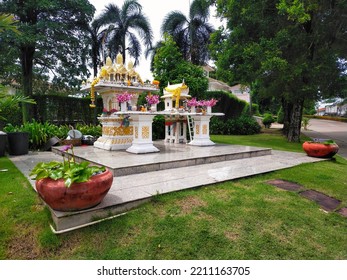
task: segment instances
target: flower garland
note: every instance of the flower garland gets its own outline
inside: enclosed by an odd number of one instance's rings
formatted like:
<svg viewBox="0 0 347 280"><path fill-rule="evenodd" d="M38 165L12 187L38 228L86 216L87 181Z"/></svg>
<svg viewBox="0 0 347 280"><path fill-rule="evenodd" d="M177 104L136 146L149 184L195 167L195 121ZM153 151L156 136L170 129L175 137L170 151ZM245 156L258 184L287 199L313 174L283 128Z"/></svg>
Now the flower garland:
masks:
<svg viewBox="0 0 347 280"><path fill-rule="evenodd" d="M218 101L219 100L217 100L213 98L209 100L199 100L199 101L195 98L190 99L192 100L187 101L187 106L191 107L194 106L199 106L203 107L208 106L212 107L215 106Z"/></svg>

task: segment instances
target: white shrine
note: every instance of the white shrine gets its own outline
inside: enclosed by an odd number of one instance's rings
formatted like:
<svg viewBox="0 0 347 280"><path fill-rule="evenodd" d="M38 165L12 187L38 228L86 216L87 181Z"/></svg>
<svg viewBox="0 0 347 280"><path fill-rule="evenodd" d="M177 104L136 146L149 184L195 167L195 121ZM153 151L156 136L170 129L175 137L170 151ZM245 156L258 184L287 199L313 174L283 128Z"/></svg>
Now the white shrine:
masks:
<svg viewBox="0 0 347 280"><path fill-rule="evenodd" d="M158 90L158 81L154 81L150 84L144 84L140 76L135 70L132 62L129 62L127 69L123 64L123 58L121 54L118 54L114 63L109 56L105 65L100 68L98 77L83 84L81 89L90 91L91 97L91 107L95 107L95 92L99 93L103 99L104 112L98 119L102 126L102 136L98 138L94 145L97 148L108 150L125 150L130 153L140 154L160 151L153 145L152 136L152 124L154 116L159 115L165 115L165 142L174 143L186 143L197 146L207 146L214 145L209 136L209 124L210 118L214 115L221 116L223 113L211 113L211 107L207 104L202 111L195 111L194 106L188 108L187 104L191 97L189 94L189 88L183 81L181 84L169 85L164 89L164 93L161 97L165 104L165 109L161 112L156 111L156 103L147 109L143 107L138 108L137 103L139 95L146 92L150 98L152 94ZM189 131L189 141L186 139Z"/></svg>

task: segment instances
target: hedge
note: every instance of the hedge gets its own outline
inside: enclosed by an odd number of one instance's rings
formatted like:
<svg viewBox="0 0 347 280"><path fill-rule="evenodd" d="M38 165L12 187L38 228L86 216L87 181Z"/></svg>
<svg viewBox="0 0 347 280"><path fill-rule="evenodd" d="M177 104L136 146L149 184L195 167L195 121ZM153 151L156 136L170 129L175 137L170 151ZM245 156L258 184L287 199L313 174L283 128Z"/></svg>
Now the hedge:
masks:
<svg viewBox="0 0 347 280"><path fill-rule="evenodd" d="M98 124L97 116L101 114L103 108L102 99L98 98L96 101L96 108L90 108L90 98L80 98L70 97L55 95L35 95L31 97L36 100L36 105L32 105L32 115L35 120L42 122L48 121L55 124L74 124L78 123L91 124Z"/></svg>
<svg viewBox="0 0 347 280"><path fill-rule="evenodd" d="M224 113L224 115L223 120L227 120L233 118L237 118L241 116L244 111L245 107L247 106L247 102L239 99L235 96L230 93L223 91L207 91L203 96L204 99L209 99L214 98L218 100L217 104L213 107L213 112L219 112Z"/></svg>

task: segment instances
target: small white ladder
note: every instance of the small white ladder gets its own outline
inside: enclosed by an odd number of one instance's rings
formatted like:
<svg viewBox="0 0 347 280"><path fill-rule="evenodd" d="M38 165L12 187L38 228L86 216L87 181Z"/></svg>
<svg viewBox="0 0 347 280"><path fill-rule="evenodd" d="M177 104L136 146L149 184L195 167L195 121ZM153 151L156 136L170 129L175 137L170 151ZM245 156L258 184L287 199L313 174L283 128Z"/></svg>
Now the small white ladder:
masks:
<svg viewBox="0 0 347 280"><path fill-rule="evenodd" d="M194 119L189 115L187 115L187 121L189 134L190 140L190 142L193 141L194 133Z"/></svg>

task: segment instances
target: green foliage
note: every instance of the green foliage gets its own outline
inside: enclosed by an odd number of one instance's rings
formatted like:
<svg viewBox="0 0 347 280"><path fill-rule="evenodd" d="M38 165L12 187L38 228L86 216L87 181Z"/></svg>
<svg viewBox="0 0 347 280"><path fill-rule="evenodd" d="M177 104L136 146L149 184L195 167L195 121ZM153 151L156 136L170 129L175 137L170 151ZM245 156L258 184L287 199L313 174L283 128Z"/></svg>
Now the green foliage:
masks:
<svg viewBox="0 0 347 280"><path fill-rule="evenodd" d="M54 180L64 179L66 187L70 187L74 183L79 183L88 181L91 176L104 172L106 169L105 167L91 166L89 162L85 161L78 163L75 162L74 158L73 145L69 145L64 147L64 152L71 148L72 154L71 160L65 160L62 162L52 161L47 163L43 162L38 163L29 174L33 179L37 180L45 178L50 178Z"/></svg>
<svg viewBox="0 0 347 280"><path fill-rule="evenodd" d="M86 0L78 0L72 1L58 0L22 1L8 0L0 2L0 12L12 14L18 19L18 29L20 33L19 35L8 32L3 32L4 37L7 44L7 49L17 49L16 54L16 60L20 62L22 70L20 81L23 95L28 96L32 94L32 86L35 72L41 77L53 73L53 83L57 83L63 86L69 85L76 87L80 85L81 77L87 74L86 57L88 53L88 49L86 46L87 35L86 30L95 10L93 6ZM26 105L24 107L24 121L28 120Z"/></svg>
<svg viewBox="0 0 347 280"><path fill-rule="evenodd" d="M310 119L306 117L303 117L302 122L302 127L306 130L307 130L309 125Z"/></svg>
<svg viewBox="0 0 347 280"><path fill-rule="evenodd" d="M277 121L279 124L283 124L284 118L284 114L282 106L281 106L277 114Z"/></svg>
<svg viewBox="0 0 347 280"><path fill-rule="evenodd" d="M19 109L19 105L22 103L26 103L35 104L35 100L32 99L28 97L20 95L13 95L7 94L7 93L4 86L0 84L0 129L3 125L4 121L5 121L11 117L10 119L15 121L19 119L17 115L14 113L17 113Z"/></svg>
<svg viewBox="0 0 347 280"><path fill-rule="evenodd" d="M221 135L250 135L260 133L261 128L257 122L254 118L248 115L243 115L235 119L230 119L226 121L221 120L220 118L216 117L211 118L210 125L210 134Z"/></svg>
<svg viewBox="0 0 347 280"><path fill-rule="evenodd" d="M102 129L101 125L89 125L77 124L75 128L80 131L83 135L90 135L96 137L98 137L102 135Z"/></svg>
<svg viewBox="0 0 347 280"><path fill-rule="evenodd" d="M216 60L217 72L228 83L237 82L252 85L257 84L259 97L264 98L274 97L277 101L282 103L285 114L289 118L284 123L284 129L289 141L299 141L302 107L305 99L316 100L324 96L337 96L346 94L347 76L345 75L347 67L346 60L347 55L346 48L341 47L346 39L345 27L347 22L345 15L347 10L347 1L322 1L318 3L310 1L249 1L216 0L218 13L224 17L227 21L226 29L220 29L212 38L212 57ZM257 103L261 105L258 99Z"/></svg>
<svg viewBox="0 0 347 280"><path fill-rule="evenodd" d="M244 101L239 99L234 95L224 91L207 91L201 95L201 99L211 99L213 98L218 100L217 104L213 107L213 111L217 112L221 112L224 113L224 117L222 117L225 121L231 118L236 118L242 115L248 103Z"/></svg>
<svg viewBox="0 0 347 280"><path fill-rule="evenodd" d="M36 96L36 95L32 97L36 100L37 106L34 106L34 119L43 122L48 121L57 124L71 124L73 125L77 123L94 124L97 122L96 118L98 114L102 113L103 106L101 97L96 99L96 108L90 108L90 98L79 98L69 97L58 95L44 95Z"/></svg>
<svg viewBox="0 0 347 280"><path fill-rule="evenodd" d="M162 115L158 115L154 117L152 125L152 138L153 140L164 139L165 137L165 117Z"/></svg>
<svg viewBox="0 0 347 280"><path fill-rule="evenodd" d="M54 180L63 179L65 183L66 187L70 187L74 183L79 183L88 181L90 177L100 172L105 171L105 167L89 166L89 162L84 161L80 163L66 161L62 162L53 161L48 163L38 163L33 169L30 174L33 179L37 180L45 178L50 178Z"/></svg>
<svg viewBox="0 0 347 280"><path fill-rule="evenodd" d="M247 103L242 112L242 114L249 114L253 115L260 116L259 107L259 105L254 103L252 103L252 110L250 113L250 108L249 103Z"/></svg>
<svg viewBox="0 0 347 280"><path fill-rule="evenodd" d="M214 30L213 26L207 22L210 15L209 11L210 5L206 0L194 0L191 5L188 19L181 11L173 11L165 16L161 29L163 34L166 33L172 36L185 60L187 60L196 65L204 65L209 59L208 47L210 35Z"/></svg>
<svg viewBox="0 0 347 280"><path fill-rule="evenodd" d="M70 129L68 126L58 126L47 122L43 123L38 122L34 121L25 123L21 125L13 125L9 122L4 128L4 132L29 132L29 148L32 150L37 150L42 148L49 139L55 136L61 139L66 138L67 134Z"/></svg>
<svg viewBox="0 0 347 280"><path fill-rule="evenodd" d="M267 113L266 113L263 118L262 121L264 125L266 128L270 128L272 123L276 121L275 120L272 115L273 114Z"/></svg>
<svg viewBox="0 0 347 280"><path fill-rule="evenodd" d="M207 90L208 86L208 79L204 76L202 68L191 63L183 59L183 57L174 41L171 36L165 35L163 45L157 51L154 58L154 65L153 70L154 78L160 81L160 87L162 91L164 87L166 87L168 83L173 84L180 83L184 80L189 87L191 96L200 98L203 93Z"/></svg>
<svg viewBox="0 0 347 280"><path fill-rule="evenodd" d="M139 64L139 58L142 52L141 43L142 41L148 49L152 44L153 33L148 18L144 15L142 7L136 0L125 0L121 8L116 5L111 3L106 6L103 13L94 21L96 25L107 27L99 34L105 34L107 43L107 47L110 51L110 55L115 58L118 53L122 53L123 57L123 64L126 60L126 50L135 60L135 65ZM137 32L138 36L135 36Z"/></svg>
<svg viewBox="0 0 347 280"><path fill-rule="evenodd" d="M14 17L13 15L5 14L0 14L0 33L6 31L6 30L10 30L18 34L19 34L19 32L16 25L15 25L17 22Z"/></svg>
<svg viewBox="0 0 347 280"><path fill-rule="evenodd" d="M68 133L71 128L67 125L57 125L47 122L41 123L34 120L31 122L27 122L21 125L13 125L9 122L4 128L4 132L14 132L23 131L29 133L29 148L32 150L38 150L42 148L49 139L55 136L60 139L64 139L67 137ZM95 137L99 137L102 133L102 129L101 125L91 125L77 124L75 128L80 131L84 135L90 135Z"/></svg>

